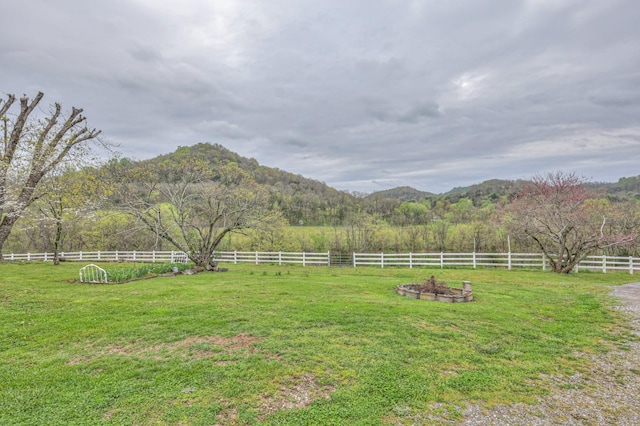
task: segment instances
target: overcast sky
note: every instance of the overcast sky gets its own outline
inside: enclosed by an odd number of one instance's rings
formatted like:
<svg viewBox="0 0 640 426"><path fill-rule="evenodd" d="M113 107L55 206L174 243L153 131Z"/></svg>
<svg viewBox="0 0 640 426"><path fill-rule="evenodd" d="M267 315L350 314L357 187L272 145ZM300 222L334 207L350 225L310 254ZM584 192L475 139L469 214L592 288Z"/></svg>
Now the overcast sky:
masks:
<svg viewBox="0 0 640 426"><path fill-rule="evenodd" d="M535 174L559 170L576 173L595 181L617 181L619 177L640 175L640 3L636 0L312 0L99 0L4 0L0 9L0 94L32 95L44 91L44 102L84 108L90 126L98 128L128 158L144 159L202 142L216 143L265 165L310 177L342 190L371 192L405 185L437 193L491 179L528 179Z"/></svg>

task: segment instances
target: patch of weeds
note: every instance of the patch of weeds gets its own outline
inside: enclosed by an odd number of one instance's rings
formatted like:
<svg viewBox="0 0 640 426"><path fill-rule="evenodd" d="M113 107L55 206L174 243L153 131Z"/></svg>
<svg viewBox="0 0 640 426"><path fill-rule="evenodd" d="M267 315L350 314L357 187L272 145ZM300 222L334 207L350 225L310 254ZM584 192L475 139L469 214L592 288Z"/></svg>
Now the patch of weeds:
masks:
<svg viewBox="0 0 640 426"><path fill-rule="evenodd" d="M187 265L179 263L166 263L162 264L149 264L135 265L131 267L111 268L106 270L109 283L121 283L133 280L150 277L171 272L176 268L178 271L182 272L188 268Z"/></svg>
<svg viewBox="0 0 640 426"><path fill-rule="evenodd" d="M493 344L480 345L476 345L476 349L479 353L487 355L494 355L500 353L502 350L500 346L498 344L492 343Z"/></svg>

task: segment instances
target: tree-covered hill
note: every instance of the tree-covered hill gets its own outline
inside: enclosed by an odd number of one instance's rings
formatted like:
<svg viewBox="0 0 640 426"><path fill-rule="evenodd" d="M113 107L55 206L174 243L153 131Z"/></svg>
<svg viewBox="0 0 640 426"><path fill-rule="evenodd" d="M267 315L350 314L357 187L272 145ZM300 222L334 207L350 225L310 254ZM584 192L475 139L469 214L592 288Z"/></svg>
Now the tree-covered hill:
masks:
<svg viewBox="0 0 640 426"><path fill-rule="evenodd" d="M410 201L421 202L432 199L432 198L437 195L430 192L421 191L411 187L405 186L374 192L364 197L369 199L378 198L388 198L395 199L401 202Z"/></svg>
<svg viewBox="0 0 640 426"><path fill-rule="evenodd" d="M476 207L497 203L501 200L510 200L523 186L527 181L492 179L465 187L456 187L445 193L436 194L406 186L398 187L368 194L356 194L338 190L322 182L275 168L260 164L256 159L244 157L218 144L200 143L195 145L180 147L174 152L158 156L140 163L154 164L176 161L186 158L201 158L213 164L234 163L251 175L257 183L267 187L271 195L271 203L273 208L280 210L291 224L302 224L330 225L342 223L353 211L364 211L386 220L393 216L401 204L410 202L433 206L438 202L454 205L460 201L470 202ZM620 178L617 183L590 183L589 187L600 197L607 198L612 201L621 201L640 198L640 176Z"/></svg>

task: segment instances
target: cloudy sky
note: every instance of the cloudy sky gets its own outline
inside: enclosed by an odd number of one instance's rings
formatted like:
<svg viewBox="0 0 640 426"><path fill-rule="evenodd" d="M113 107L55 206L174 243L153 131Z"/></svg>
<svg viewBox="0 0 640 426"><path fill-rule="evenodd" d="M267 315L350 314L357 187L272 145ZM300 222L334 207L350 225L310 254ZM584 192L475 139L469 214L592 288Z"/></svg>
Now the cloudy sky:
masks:
<svg viewBox="0 0 640 426"><path fill-rule="evenodd" d="M143 159L201 142L217 143L261 163L322 181L341 190L369 192L405 185L437 193L495 178L516 179L556 170L575 172L594 181L617 181L619 177L640 175L640 5L637 0L323 0L109 0L26 0L3 2L0 29L0 96L44 93L46 103L61 102L65 108L83 107L91 127L99 128L126 158Z"/></svg>

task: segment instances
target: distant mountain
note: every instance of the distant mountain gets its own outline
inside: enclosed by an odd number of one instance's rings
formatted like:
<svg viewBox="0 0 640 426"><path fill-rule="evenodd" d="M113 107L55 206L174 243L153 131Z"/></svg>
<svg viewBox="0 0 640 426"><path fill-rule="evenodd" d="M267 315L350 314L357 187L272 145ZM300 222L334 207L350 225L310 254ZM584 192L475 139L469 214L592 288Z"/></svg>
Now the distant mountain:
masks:
<svg viewBox="0 0 640 426"><path fill-rule="evenodd" d="M234 163L251 175L257 183L265 186L271 195L271 204L273 208L281 211L291 224L331 224L335 219L341 220L355 203L355 196L346 192L335 189L322 182L291 173L282 170L261 165L253 158L244 157L218 144L200 143L192 146L179 147L175 152L155 157L144 162L152 163L176 160L187 157L200 158L216 164Z"/></svg>
<svg viewBox="0 0 640 426"><path fill-rule="evenodd" d="M636 200L640 200L640 175L633 177L623 177L614 183L592 183L588 186L597 191L605 192L607 198L613 201L620 201L636 199Z"/></svg>
<svg viewBox="0 0 640 426"><path fill-rule="evenodd" d="M421 202L432 198L436 196L435 194L418 190L414 188L405 186L375 192L364 197L366 199L372 199L376 198L383 199L395 199L401 202L412 201Z"/></svg>
<svg viewBox="0 0 640 426"><path fill-rule="evenodd" d="M481 183L462 188L454 188L442 196L453 204L462 198L466 198L470 200L477 206L481 205L483 201L487 200L493 203L497 202L504 197L511 197L523 187L526 181L522 180L518 180L514 181L510 180L491 179Z"/></svg>
<svg viewBox="0 0 640 426"><path fill-rule="evenodd" d="M287 194L306 193L311 192L321 196L332 195L349 195L344 192L333 188L322 182L287 172L282 170L261 165L256 159L244 157L230 150L219 144L199 143L192 146L180 147L173 153L158 156L148 161L160 161L187 156L201 158L213 163L235 163L253 176L257 183L269 186Z"/></svg>
<svg viewBox="0 0 640 426"><path fill-rule="evenodd" d="M192 146L180 147L173 153L162 155L146 161L153 162L188 156L203 158L213 163L222 162L234 162L252 175L258 183L268 186L273 195L274 203L278 204L285 212L295 210L301 212L289 217L292 223L309 219L304 212L324 208L328 211L336 212L338 204L355 205L356 195L335 189L322 182L275 168L264 166L253 158L244 157L218 144L200 143ZM480 183L464 187L456 187L443 194L436 194L405 186L379 191L366 195L361 194L356 197L367 201L386 200L399 204L406 201L425 202L444 198L452 204L463 198L468 198L478 207L485 201L495 203L504 197L510 198L522 188L526 181L522 180L511 180L491 179ZM640 199L640 176L620 178L616 183L589 183L588 186L602 196L614 201ZM314 217L311 222L321 221L319 217Z"/></svg>
<svg viewBox="0 0 640 426"><path fill-rule="evenodd" d="M437 194L421 191L407 186L376 192L367 196L366 198L388 198L395 199L401 202L408 201L415 201L420 202L428 200L432 201L443 198L452 203L456 202L462 198L470 199L477 206L481 205L483 201L488 200L494 203L504 196L508 197L513 195L522 187L525 182L520 180L516 181L493 179L466 187L457 187L443 194Z"/></svg>

